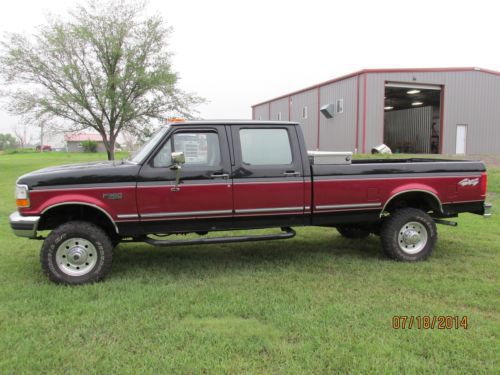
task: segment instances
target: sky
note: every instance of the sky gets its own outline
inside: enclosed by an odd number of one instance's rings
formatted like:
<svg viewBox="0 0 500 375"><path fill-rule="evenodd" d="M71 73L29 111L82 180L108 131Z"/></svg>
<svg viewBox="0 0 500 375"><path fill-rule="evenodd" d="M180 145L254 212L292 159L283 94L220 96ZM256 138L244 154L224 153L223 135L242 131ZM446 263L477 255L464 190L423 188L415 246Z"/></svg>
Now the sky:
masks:
<svg viewBox="0 0 500 375"><path fill-rule="evenodd" d="M180 87L206 98L208 102L198 108L201 117L208 119L251 119L251 105L308 86L365 68L459 67L474 66L500 71L500 29L498 19L500 4L496 1L442 1L438 0L398 1L379 0L375 1L262 0L242 1L149 0L148 11L160 14L173 29L170 39L170 46L173 53L173 67L180 77ZM4 2L0 14L0 33L15 32L32 33L37 25L44 23L48 13L64 15L78 1L58 0L25 0ZM21 120L0 109L0 132L10 132Z"/></svg>

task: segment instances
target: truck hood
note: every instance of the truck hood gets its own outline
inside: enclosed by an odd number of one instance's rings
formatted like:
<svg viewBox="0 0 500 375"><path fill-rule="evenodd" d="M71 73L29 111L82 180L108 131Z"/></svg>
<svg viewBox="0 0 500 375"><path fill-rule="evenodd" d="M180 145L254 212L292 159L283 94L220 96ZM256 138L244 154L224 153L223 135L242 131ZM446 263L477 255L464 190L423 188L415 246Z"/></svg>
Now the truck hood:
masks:
<svg viewBox="0 0 500 375"><path fill-rule="evenodd" d="M34 188L64 185L107 183L122 182L135 182L141 166L127 161L97 161L95 162L63 165L45 168L31 172L20 177L17 181L18 184L27 184L30 189Z"/></svg>

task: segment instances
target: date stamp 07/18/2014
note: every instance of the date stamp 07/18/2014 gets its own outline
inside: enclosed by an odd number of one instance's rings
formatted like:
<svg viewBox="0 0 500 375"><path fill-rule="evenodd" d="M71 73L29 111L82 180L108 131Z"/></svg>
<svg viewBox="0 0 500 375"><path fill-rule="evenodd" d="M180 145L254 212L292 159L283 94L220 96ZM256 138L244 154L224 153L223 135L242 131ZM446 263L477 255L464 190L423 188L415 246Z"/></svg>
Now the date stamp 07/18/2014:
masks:
<svg viewBox="0 0 500 375"><path fill-rule="evenodd" d="M392 317L392 329L438 329L440 330L463 329L467 330L469 327L468 316L436 315L432 316L428 315L417 316L407 315L396 315Z"/></svg>

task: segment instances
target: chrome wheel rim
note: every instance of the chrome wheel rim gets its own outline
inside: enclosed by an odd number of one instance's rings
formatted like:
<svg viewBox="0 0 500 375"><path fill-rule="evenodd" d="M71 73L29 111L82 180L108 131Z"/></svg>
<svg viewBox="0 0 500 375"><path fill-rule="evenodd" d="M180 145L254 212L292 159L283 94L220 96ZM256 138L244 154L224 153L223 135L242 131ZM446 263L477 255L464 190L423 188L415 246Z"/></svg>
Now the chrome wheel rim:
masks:
<svg viewBox="0 0 500 375"><path fill-rule="evenodd" d="M88 240L81 238L72 238L63 242L58 248L56 252L56 260L58 268L64 273L71 276L81 276L90 272L95 266L98 258L95 246Z"/></svg>
<svg viewBox="0 0 500 375"><path fill-rule="evenodd" d="M419 222L411 221L402 226L398 233L398 245L402 251L408 254L415 254L423 250L427 243L428 239L428 234L427 230L425 226Z"/></svg>

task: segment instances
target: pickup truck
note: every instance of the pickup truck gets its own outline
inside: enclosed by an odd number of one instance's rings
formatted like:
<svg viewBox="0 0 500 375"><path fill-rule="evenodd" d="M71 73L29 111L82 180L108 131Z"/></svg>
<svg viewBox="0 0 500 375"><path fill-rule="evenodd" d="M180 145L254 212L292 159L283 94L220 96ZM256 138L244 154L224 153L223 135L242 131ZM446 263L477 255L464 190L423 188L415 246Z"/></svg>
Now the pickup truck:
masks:
<svg viewBox="0 0 500 375"><path fill-rule="evenodd" d="M110 270L114 247L121 242L142 242L159 246L194 245L292 238L296 234L292 227L305 226L335 227L341 235L350 238L364 238L372 234L380 236L382 248L388 256L401 261L418 261L426 259L432 252L437 240L436 223L452 225L457 224L444 219L466 212L489 217L491 205L485 203L487 180L485 164L475 161L416 159L351 160L349 153L338 161L327 162L307 152L300 124L290 122L232 121L189 121L163 125L130 160L98 162L51 167L27 174L17 179L16 192L17 211L10 215L10 225L16 235L44 241L41 250L41 266L52 281L69 284L81 284L101 280ZM204 237L209 232L260 228L277 228L276 234L221 235ZM185 239L165 239L168 235L197 233Z"/></svg>

